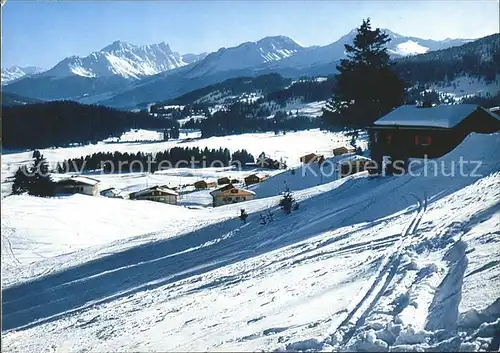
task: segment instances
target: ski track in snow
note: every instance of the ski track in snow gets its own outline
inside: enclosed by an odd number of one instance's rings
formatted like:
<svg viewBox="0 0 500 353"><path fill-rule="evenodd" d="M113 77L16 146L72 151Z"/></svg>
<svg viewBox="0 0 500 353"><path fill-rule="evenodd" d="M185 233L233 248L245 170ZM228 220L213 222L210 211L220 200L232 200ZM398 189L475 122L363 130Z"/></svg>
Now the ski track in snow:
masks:
<svg viewBox="0 0 500 353"><path fill-rule="evenodd" d="M401 261L401 252L407 244L411 242L413 236L427 207L427 199L425 198L422 200L412 193L418 202L418 208L414 217L410 220L408 224L400 234L398 243L394 251L389 250L390 254L385 256L379 271L363 297L349 313L335 331L336 332L348 330L343 336L342 346L347 344L354 334L356 330L360 328L363 324L365 319L372 311L377 302L384 293L394 277Z"/></svg>

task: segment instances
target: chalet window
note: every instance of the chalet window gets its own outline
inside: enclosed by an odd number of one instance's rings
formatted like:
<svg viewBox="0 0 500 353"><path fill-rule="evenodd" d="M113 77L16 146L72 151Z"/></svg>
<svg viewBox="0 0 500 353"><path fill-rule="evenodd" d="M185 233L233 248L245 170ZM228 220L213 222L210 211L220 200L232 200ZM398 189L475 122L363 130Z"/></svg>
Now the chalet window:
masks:
<svg viewBox="0 0 500 353"><path fill-rule="evenodd" d="M432 141L432 139L430 135L415 135L415 145L418 146L426 146L431 145Z"/></svg>

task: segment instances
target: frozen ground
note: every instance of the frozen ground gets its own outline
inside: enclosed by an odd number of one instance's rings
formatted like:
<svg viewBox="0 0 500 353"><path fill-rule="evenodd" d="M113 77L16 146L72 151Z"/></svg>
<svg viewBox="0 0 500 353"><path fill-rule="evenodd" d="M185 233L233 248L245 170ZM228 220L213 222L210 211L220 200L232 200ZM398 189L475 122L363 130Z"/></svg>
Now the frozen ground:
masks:
<svg viewBox="0 0 500 353"><path fill-rule="evenodd" d="M276 206L279 200L276 196L213 209L190 209L183 207L78 196L62 199L42 200L25 196L7 197L9 214L2 213L2 240L9 250L2 246L2 337L2 351L259 351L282 350L419 351L498 350L500 323L500 239L498 230L500 213L500 135L470 135L456 150L438 160L446 174L371 178L363 174L295 191L300 207L290 215L283 214ZM479 167L471 163L461 167L468 176L449 176L452 171L458 174L460 157L482 163ZM44 213L39 203L47 203L49 213L64 221L58 223L42 217ZM250 215L244 224L236 217L243 206ZM259 216L272 211L274 220L262 225ZM35 258L41 242L47 258ZM56 223L57 233L47 228ZM35 219L40 226L28 227ZM71 253L66 246L76 244Z"/></svg>

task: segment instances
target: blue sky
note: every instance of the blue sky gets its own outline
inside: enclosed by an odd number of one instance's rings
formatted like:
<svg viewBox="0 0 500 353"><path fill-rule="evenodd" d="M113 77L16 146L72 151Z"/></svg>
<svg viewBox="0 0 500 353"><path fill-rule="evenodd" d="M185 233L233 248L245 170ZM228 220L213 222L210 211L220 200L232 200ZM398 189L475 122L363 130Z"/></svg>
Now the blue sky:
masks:
<svg viewBox="0 0 500 353"><path fill-rule="evenodd" d="M497 0L481 1L441 1L437 0L403 1L378 1L374 0L356 1L303 1L267 0L245 1L230 0L222 1L84 1L47 1L43 2L8 0L2 9L2 67L7 68L13 65L51 67L64 58L73 55L85 56L104 47L117 39L140 45L166 41L174 51L182 53L214 51L222 47L230 47L246 41L254 41L269 35L287 35L304 46L329 44L359 25L363 18L371 17L373 26L387 28L401 34L433 39L458 38L478 38L499 31L499 4Z"/></svg>

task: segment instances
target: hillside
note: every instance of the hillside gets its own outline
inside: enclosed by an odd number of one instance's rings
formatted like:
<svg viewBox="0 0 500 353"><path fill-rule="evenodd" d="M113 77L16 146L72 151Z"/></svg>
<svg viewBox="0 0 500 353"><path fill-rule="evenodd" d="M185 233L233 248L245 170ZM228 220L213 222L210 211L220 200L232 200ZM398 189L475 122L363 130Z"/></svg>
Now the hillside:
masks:
<svg viewBox="0 0 500 353"><path fill-rule="evenodd" d="M483 78L488 82L498 81L498 77L500 73L500 34L494 34L463 45L441 50L434 51L423 54L403 58L396 60L395 70L404 80L413 84L423 84L438 81L446 82L450 81L459 76L466 74L475 78Z"/></svg>
<svg viewBox="0 0 500 353"><path fill-rule="evenodd" d="M37 99L25 97L15 94L6 92L2 92L2 105L5 107L30 104L41 103L42 101Z"/></svg>
<svg viewBox="0 0 500 353"><path fill-rule="evenodd" d="M455 150L436 161L445 168L447 174L459 171L458 160L483 161L472 177L473 164L465 165L467 175L406 175L399 177L368 178L363 174L294 192L301 207L287 216L277 208L278 196L205 210L197 210L174 206L129 201L79 196L43 200L22 196L8 197L8 214L2 216L2 240L12 245L1 247L10 264L8 277L3 276L3 347L8 350L39 351L48 345L55 350L156 350L303 351L307 350L360 351L442 351L498 350L499 300L495 289L500 273L499 256L490 249L498 246L499 192L498 186L499 135L472 134ZM27 207L41 202L58 221L52 223L64 237L44 235L46 258L30 264L16 262L16 258L29 260L30 252L36 254L40 240L29 237L30 224L47 216L41 207ZM82 243L81 220L70 212L76 208L81 215L100 209L107 228L88 232L97 235ZM120 214L135 215L155 222L132 222L133 229L125 227ZM245 208L249 214L246 224L237 218L240 208ZM270 211L274 219L262 225L259 219ZM120 227L127 230L120 239Z"/></svg>
<svg viewBox="0 0 500 353"><path fill-rule="evenodd" d="M38 148L68 146L72 144L96 142L114 136L118 136L132 128L166 129L177 125L176 121L166 119L158 119L145 113L138 113L115 110L104 106L85 105L70 101L57 101L6 107L2 108L2 131L3 137L2 148Z"/></svg>
<svg viewBox="0 0 500 353"><path fill-rule="evenodd" d="M222 103L225 98L231 98L246 93L259 93L262 95L283 89L291 83L291 80L283 77L277 74L271 74L254 77L240 77L228 79L222 82L207 86L190 92L173 99L167 101L163 103L169 105L183 105L200 103L211 104ZM163 105L160 103L152 107Z"/></svg>

